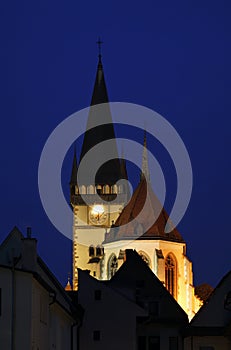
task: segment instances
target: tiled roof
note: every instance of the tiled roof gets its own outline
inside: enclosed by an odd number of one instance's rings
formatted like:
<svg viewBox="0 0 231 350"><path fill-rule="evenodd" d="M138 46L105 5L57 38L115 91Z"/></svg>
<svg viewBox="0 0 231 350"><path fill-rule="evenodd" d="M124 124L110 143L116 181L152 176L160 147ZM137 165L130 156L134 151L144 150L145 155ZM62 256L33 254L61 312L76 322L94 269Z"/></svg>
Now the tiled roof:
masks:
<svg viewBox="0 0 231 350"><path fill-rule="evenodd" d="M172 231L168 233L165 232L165 227L169 217L165 210L151 188L151 184L144 179L141 180L131 199L127 205L123 210L115 223L114 227L106 234L104 243L106 243L118 240L129 239L159 239L180 242L184 242L184 241L177 229L172 226Z"/></svg>

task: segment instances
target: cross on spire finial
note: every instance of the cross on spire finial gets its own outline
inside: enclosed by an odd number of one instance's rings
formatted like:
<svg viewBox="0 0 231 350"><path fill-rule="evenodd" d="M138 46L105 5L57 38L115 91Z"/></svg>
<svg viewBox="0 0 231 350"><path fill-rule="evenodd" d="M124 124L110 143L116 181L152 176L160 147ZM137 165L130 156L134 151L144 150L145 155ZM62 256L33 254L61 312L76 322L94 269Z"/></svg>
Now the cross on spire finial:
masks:
<svg viewBox="0 0 231 350"><path fill-rule="evenodd" d="M98 46L99 57L101 57L101 46L103 43L100 38L101 37L99 37L97 42L96 42Z"/></svg>

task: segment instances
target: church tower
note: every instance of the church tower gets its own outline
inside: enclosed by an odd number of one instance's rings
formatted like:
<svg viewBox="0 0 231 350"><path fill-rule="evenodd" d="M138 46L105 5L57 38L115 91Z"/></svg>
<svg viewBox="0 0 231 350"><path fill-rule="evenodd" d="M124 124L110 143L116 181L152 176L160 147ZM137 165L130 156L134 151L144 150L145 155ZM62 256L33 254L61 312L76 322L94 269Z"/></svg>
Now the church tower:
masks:
<svg viewBox="0 0 231 350"><path fill-rule="evenodd" d="M85 183L78 186L77 181L78 163L75 149L73 160L70 184L70 198L73 211L73 289L76 290L78 285L77 267L90 270L91 275L99 279L103 279L103 265L104 249L102 245L106 232L117 219L122 210L127 197L126 190L123 186L117 186L117 181L126 178L127 174L125 161L119 159L115 136L115 133L110 110L107 90L104 76L101 53L99 53L97 70L96 75L87 124L87 130L85 133L80 156L80 161L97 145L107 140L112 141L110 149L114 157L102 165L98 170L95 177L95 182L91 183L86 179ZM81 196L83 194L87 196L87 203L85 203ZM113 201L113 209L110 202ZM94 106L100 105L99 109ZM95 127L96 123L100 125ZM89 170L92 164L89 164Z"/></svg>
<svg viewBox="0 0 231 350"><path fill-rule="evenodd" d="M105 280L110 279L122 265L126 258L126 249L133 249L137 251L150 268L181 306L191 319L201 306L201 301L194 295L192 264L186 254L186 243L176 228L172 225L168 234L164 231L169 218L165 210L153 191L150 179L147 152L147 142L148 134L145 130L142 160L142 167L139 183L126 206L129 195L128 187L118 186L118 180L123 179L127 180L126 162L123 158L119 159L115 136L104 75L101 54L99 54L97 70L89 114L80 157L80 161L97 145L106 140L113 140L112 145L113 157L99 168L96 174L94 184L87 181L79 186L77 182L78 163L75 150L73 161L70 188L71 204L73 208L73 289L77 290L78 284L77 268L90 270L90 274L98 279ZM82 193L87 196L87 203L81 198ZM100 125L95 127L96 119ZM139 215L145 206L142 216ZM94 107L99 105L99 111Z"/></svg>

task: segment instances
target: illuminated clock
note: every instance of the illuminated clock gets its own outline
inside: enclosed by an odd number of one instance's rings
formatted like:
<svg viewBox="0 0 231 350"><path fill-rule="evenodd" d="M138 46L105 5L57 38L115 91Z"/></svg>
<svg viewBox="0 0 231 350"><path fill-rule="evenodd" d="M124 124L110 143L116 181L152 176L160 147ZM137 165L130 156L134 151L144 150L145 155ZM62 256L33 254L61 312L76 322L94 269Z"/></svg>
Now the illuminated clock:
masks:
<svg viewBox="0 0 231 350"><path fill-rule="evenodd" d="M107 220L107 214L103 205L94 205L94 206L90 208L89 215L89 219L92 224L96 225L100 225L104 224Z"/></svg>

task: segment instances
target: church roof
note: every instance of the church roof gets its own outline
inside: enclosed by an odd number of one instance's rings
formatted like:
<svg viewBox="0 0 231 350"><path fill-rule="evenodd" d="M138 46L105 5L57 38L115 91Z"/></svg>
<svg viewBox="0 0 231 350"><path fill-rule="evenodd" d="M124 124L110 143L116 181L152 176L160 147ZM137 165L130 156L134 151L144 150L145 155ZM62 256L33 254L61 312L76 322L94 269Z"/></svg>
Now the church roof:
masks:
<svg viewBox="0 0 231 350"><path fill-rule="evenodd" d="M111 230L106 234L104 243L108 243L114 241L126 239L159 239L180 242L184 242L183 238L174 226L172 226L172 231L168 233L165 232L165 227L169 217L165 210L151 188L150 182L146 182L145 178L141 178L141 181L133 194L129 202L122 211L116 222L112 230ZM141 216L139 215L145 204L145 208ZM158 217L157 216L158 211L160 213Z"/></svg>
<svg viewBox="0 0 231 350"><path fill-rule="evenodd" d="M103 141L111 139L114 140L111 147L110 151L112 155L111 160L107 162L102 166L101 166L96 175L96 183L101 185L106 184L112 185L122 178L120 162L118 158L118 153L115 136L114 128L111 115L106 85L104 75L103 67L100 53L97 69L95 81L91 103L91 107L89 113L87 124L87 130L85 133L80 157L80 161L91 148L103 142ZM98 108L91 108L99 104Z"/></svg>
<svg viewBox="0 0 231 350"><path fill-rule="evenodd" d="M105 103L109 102L107 90L106 86L105 79L104 75L102 62L101 55L99 55L99 57L97 69L95 82L94 86L93 93L91 101L91 106L96 105L101 103Z"/></svg>

